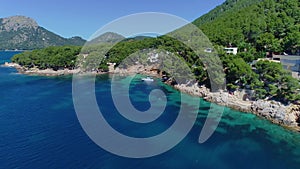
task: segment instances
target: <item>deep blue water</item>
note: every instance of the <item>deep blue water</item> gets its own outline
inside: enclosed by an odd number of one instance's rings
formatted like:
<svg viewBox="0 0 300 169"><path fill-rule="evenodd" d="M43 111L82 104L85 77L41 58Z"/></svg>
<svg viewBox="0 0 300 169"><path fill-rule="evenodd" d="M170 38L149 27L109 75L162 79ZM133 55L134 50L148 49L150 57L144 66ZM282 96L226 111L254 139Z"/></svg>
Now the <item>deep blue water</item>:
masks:
<svg viewBox="0 0 300 169"><path fill-rule="evenodd" d="M0 67L0 168L6 169L15 168L89 168L118 169L141 168L145 169L159 168L232 169L240 169L281 168L293 169L300 168L300 134L285 129L253 115L239 112L226 108L221 121L217 130L209 140L202 144L198 144L198 138L211 103L201 101L198 118L196 123L186 138L170 151L154 157L143 159L133 159L116 156L100 148L85 134L78 121L72 102L72 77L45 77L22 75L17 73L15 69L11 68ZM128 135L144 137L156 135L167 129L175 121L176 113L179 109L180 100L179 93L171 88L158 83L149 85L137 80L133 83L130 97L137 109L142 110L149 108L148 93L155 88L161 89L168 95L168 105L165 113L155 122L146 125L131 123L121 118L116 112L110 94L110 78L106 75L97 78L96 87L96 94L98 101L104 102L102 109L106 118L115 129ZM10 59L15 52L0 52L0 65Z"/></svg>

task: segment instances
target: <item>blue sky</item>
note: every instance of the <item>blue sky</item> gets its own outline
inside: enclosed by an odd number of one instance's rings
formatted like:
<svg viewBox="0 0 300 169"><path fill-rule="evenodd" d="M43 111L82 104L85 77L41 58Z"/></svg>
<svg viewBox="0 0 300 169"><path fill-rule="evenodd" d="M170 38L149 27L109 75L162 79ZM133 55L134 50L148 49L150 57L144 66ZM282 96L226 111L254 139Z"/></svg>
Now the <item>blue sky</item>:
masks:
<svg viewBox="0 0 300 169"><path fill-rule="evenodd" d="M206 13L218 5L222 4L226 0L192 0L188 1L176 0L104 0L72 0L68 1L60 0L1 0L0 7L0 18L16 15L24 15L32 18L36 20L38 24L53 32L65 37L80 36L87 39L100 28L104 25L114 20L126 15L143 12L159 12L172 14L183 18L189 21L191 21Z"/></svg>

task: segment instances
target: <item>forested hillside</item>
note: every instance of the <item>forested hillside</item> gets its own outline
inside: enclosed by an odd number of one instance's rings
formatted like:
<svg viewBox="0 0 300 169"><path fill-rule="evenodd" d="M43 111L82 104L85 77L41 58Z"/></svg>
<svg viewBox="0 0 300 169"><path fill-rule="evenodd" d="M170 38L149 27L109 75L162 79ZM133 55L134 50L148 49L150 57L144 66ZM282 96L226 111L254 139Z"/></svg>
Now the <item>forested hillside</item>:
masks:
<svg viewBox="0 0 300 169"><path fill-rule="evenodd" d="M212 10L208 13L202 16L194 21L194 24L199 25L201 25L212 21L218 17L219 17L230 11L235 10L239 10L242 8L244 8L259 2L264 1L262 0L228 0L223 3L223 4L218 6Z"/></svg>
<svg viewBox="0 0 300 169"><path fill-rule="evenodd" d="M261 51L282 52L293 54L298 54L300 47L300 0L254 0L250 1L246 0L228 0L223 4L202 17L201 17L193 22L200 27L203 32L208 36L213 43L219 45L228 46L226 45L238 46L240 50L244 50L247 47L253 47L258 53L253 52L253 54L259 55Z"/></svg>
<svg viewBox="0 0 300 169"><path fill-rule="evenodd" d="M74 46L61 46L56 47L52 46L53 47L48 47L43 49L39 49L31 51L27 51L16 55L11 59L13 63L14 62L17 63L24 67L29 68L35 67L41 69L45 69L50 68L54 70L64 69L66 68L70 69L74 69L76 64L76 60L80 52L82 47Z"/></svg>

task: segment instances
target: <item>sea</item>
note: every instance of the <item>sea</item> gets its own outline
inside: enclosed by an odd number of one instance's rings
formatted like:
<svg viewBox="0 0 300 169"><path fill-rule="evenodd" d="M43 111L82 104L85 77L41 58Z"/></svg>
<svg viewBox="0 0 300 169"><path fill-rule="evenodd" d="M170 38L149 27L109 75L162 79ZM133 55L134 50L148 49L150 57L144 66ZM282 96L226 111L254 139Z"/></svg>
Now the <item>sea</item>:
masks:
<svg viewBox="0 0 300 169"><path fill-rule="evenodd" d="M19 74L14 68L0 67L0 169L7 169L64 169L159 169L270 169L298 169L300 165L300 133L286 129L254 115L233 110L225 107L221 120L216 130L210 138L204 143L199 143L198 138L211 107L215 108L220 107L200 99L200 104L195 124L185 137L174 147L164 153L145 158L133 158L116 155L97 145L87 134L80 124L74 107L72 95L72 76L46 77ZM148 124L131 122L119 114L114 104L111 93L111 77L107 75L96 76L95 87L95 94L103 115L111 125L119 132L132 137L148 137L157 135L167 130L176 120L180 107L181 96L179 91L165 85L158 79L149 84L139 80L140 76L134 79L130 85L130 100L137 110L146 111L151 105L149 101L149 93L156 88L164 92L167 98L166 108L160 117ZM0 52L0 64L10 61L11 57L19 52ZM126 147L126 143L119 142L120 149ZM103 138L109 141L110 138Z"/></svg>

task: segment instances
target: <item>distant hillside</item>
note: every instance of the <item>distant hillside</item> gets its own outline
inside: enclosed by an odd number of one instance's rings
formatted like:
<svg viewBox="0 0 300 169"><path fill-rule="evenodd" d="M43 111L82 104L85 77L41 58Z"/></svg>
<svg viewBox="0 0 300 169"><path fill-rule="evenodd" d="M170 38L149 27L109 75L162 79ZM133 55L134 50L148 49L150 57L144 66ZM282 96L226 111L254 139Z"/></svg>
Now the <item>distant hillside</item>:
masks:
<svg viewBox="0 0 300 169"><path fill-rule="evenodd" d="M224 46L231 44L234 46L238 46L243 50L245 46L250 44L255 50L260 51L285 52L294 54L299 53L300 45L300 0L228 0L227 1L210 12L194 21L194 23L201 28L204 33L208 36L213 43Z"/></svg>
<svg viewBox="0 0 300 169"><path fill-rule="evenodd" d="M131 37L127 38L119 34L112 32L107 32L93 39L88 41L86 44L88 45L93 44L110 43L116 43L122 41L138 41L146 39L150 39L154 37L146 36L139 36Z"/></svg>
<svg viewBox="0 0 300 169"><path fill-rule="evenodd" d="M107 43L115 43L124 39L126 38L124 37L123 36L116 33L111 32L107 32L87 42L87 44L92 44Z"/></svg>
<svg viewBox="0 0 300 169"><path fill-rule="evenodd" d="M83 45L86 41L80 37L64 38L51 32L44 28L39 26L33 19L23 16L13 16L6 18L0 18L0 50L11 49L33 49L44 48L50 46L74 45Z"/></svg>

